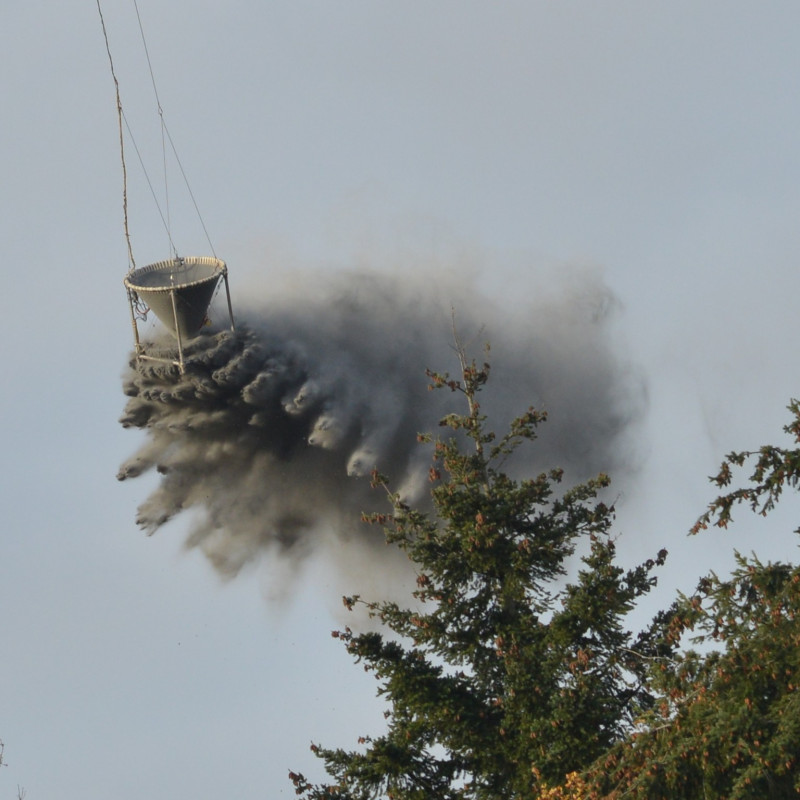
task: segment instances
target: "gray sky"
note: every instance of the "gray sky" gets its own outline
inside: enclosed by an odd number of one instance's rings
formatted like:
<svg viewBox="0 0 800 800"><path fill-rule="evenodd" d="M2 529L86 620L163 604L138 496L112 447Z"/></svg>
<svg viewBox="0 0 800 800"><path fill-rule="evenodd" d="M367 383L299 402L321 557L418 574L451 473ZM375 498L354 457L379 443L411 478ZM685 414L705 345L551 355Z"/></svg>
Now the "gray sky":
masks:
<svg viewBox="0 0 800 800"><path fill-rule="evenodd" d="M796 386L800 283L800 157L797 150L800 10L795 3L693 2L294 2L139 0L165 116L218 254L228 261L235 304L313 268L474 269L486 294L520 308L558 276L598 269L623 304L616 331L623 348L646 375L651 405L637 442L642 467L620 502L621 551L628 560L668 547L664 602L708 568L725 569L732 545L770 557L794 557L791 515L761 525L742 514L734 534L687 541L684 534L713 493L705 480L725 452L776 439ZM0 732L9 766L0 772L0 798L15 797L18 783L34 798L292 797L287 768L314 774L310 740L349 747L358 734L380 729L373 684L328 635L338 625L341 579L319 557L295 575L262 565L223 585L198 552L184 553L181 519L147 539L135 526L136 509L155 479L117 483L116 470L142 440L116 423L124 405L120 376L132 341L122 279L127 267L121 217L121 181L113 91L95 3L33 2L6 8L0 34L2 96L0 225L5 281L2 411L3 540L0 561L3 655L0 661ZM107 2L104 9L126 112L153 175L159 179L160 141L156 109L132 4ZM134 155L129 152L131 228L139 264L169 257L166 239ZM174 233L187 254L207 249L175 177L172 204ZM292 587L284 601L269 600L275 585Z"/></svg>

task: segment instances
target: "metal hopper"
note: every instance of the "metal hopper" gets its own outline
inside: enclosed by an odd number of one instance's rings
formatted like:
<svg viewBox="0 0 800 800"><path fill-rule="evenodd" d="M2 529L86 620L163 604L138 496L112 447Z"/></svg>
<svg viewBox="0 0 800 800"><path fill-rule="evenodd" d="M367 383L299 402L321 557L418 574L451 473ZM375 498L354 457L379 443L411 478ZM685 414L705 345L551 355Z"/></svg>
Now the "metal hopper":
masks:
<svg viewBox="0 0 800 800"><path fill-rule="evenodd" d="M129 297L138 357L152 360L167 361L177 364L183 372L183 341L197 336L207 319L207 312L221 277L224 281L232 330L234 326L225 261L210 257L177 257L170 260L161 261L129 272L124 281ZM178 343L178 360L165 359L147 355L139 339L136 321L136 308L141 300L176 338Z"/></svg>

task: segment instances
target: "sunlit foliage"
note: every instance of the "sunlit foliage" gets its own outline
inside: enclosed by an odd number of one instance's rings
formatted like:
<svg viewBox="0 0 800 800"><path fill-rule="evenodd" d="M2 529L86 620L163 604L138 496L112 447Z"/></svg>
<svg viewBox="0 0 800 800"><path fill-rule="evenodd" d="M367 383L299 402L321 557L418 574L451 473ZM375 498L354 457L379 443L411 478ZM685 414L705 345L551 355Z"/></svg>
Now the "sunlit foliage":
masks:
<svg viewBox="0 0 800 800"><path fill-rule="evenodd" d="M793 798L800 795L800 567L790 563L762 563L757 557L737 555L737 567L724 579L713 573L701 579L694 595L680 598L669 627L672 640L687 639L694 648L654 663L648 686L659 699L640 721L637 732L602 758L587 777L593 788L581 796L641 798ZM732 522L732 508L742 503L761 515L768 515L786 487L797 487L800 475L800 406L792 401L793 422L784 429L793 439L793 448L766 446L757 451L729 453L713 481L720 489L729 489L738 470L750 463L752 470L744 485L718 496L693 528L695 533L713 525L725 528Z"/></svg>
<svg viewBox="0 0 800 800"><path fill-rule="evenodd" d="M617 566L611 529L615 510L603 500L610 481L605 475L566 489L559 469L515 481L502 469L519 445L531 443L546 414L530 408L499 438L487 430L478 397L489 377L489 366L468 361L460 352L460 378L430 372L431 387L462 397L466 410L448 414L440 423L449 432L436 440L430 473L433 507L431 515L406 506L384 475L373 474L374 486L387 492L391 509L367 520L384 528L388 541L404 549L418 571L413 609L390 602L345 598L346 606L365 605L380 630L357 634L349 629L335 632L355 659L374 674L387 705L387 730L382 736L362 738L356 750L312 746L331 779L328 784L311 784L301 773L290 773L298 794L310 800L388 798L392 800L554 798L581 778L567 774L586 769L626 735L655 702L646 685L653 661L674 657L673 647L662 633L666 617L661 614L652 628L635 637L625 629L625 617L656 581L652 571L666 559L665 551L630 571Z"/></svg>

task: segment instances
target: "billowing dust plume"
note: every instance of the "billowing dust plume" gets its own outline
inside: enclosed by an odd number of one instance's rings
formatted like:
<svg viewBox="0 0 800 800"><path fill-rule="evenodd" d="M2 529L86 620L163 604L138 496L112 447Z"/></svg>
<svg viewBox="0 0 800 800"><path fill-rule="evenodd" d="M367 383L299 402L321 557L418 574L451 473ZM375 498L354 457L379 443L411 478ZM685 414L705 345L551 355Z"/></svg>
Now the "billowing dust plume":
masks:
<svg viewBox="0 0 800 800"><path fill-rule="evenodd" d="M553 466L563 466L571 483L603 469L617 475L627 466L626 434L644 406L642 385L617 354L609 323L614 298L598 277L586 274L537 301L534 295L521 314L494 305L461 280L433 288L433 281L360 272L310 276L287 291L264 293L263 300L234 301L238 330L206 333L187 344L185 375L168 365L132 359L123 384L128 401L121 423L147 431L144 446L119 469L120 481L155 469L160 475L158 486L139 508L137 523L150 534L181 512L189 512L189 546L201 548L221 574L230 576L265 552L298 561L324 541L366 552L382 541L382 531L360 522L360 512L387 509L387 498L369 487L369 474L376 466L410 502L425 502L431 449L417 443L417 432L440 432L437 422L447 412L464 410L462 395L445 390L429 391L425 368L458 375L458 360L453 349L454 326L470 357L484 361L484 344L490 343L491 378L480 400L494 430L502 434L510 419L532 405L549 411L538 441L517 453L512 470L525 476ZM164 338L159 347L174 355L175 342Z"/></svg>

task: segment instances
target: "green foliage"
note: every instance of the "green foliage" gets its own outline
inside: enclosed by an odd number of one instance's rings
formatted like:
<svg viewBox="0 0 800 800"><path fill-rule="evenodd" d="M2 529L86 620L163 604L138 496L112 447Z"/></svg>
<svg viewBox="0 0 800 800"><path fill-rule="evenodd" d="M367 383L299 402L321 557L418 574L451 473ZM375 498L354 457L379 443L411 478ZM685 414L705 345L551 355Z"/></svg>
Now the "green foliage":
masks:
<svg viewBox="0 0 800 800"><path fill-rule="evenodd" d="M729 487L732 481L735 467L742 467L748 462L755 461L748 485L717 497L693 527L692 534L705 529L713 522L716 526L726 528L732 519L732 508L744 502L751 510L764 516L774 508L785 487L797 488L800 478L800 447L788 448L766 445L755 451L732 452L726 456L717 475L710 480L720 488ZM784 427L784 431L791 436L796 446L800 443L800 405L797 400L792 400L788 407L793 416L792 422Z"/></svg>
<svg viewBox="0 0 800 800"><path fill-rule="evenodd" d="M357 751L312 746L333 782L314 786L301 774L290 773L299 796L322 800L385 798L397 800L532 798L539 789L559 783L569 771L586 768L621 738L653 702L644 684L650 660L673 655L671 646L657 631L664 621L635 638L624 627L625 616L654 583L653 569L664 562L666 552L629 571L617 566L611 528L615 511L599 498L609 482L605 474L572 488L562 489L562 471L555 469L518 482L502 471L503 463L521 443L533 440L545 414L529 408L499 440L487 429L477 396L489 378L489 367L468 362L461 352L461 379L430 372L431 388L449 389L466 400L466 414L449 413L441 422L451 433L435 441L431 471L433 515L410 508L390 489L386 477L374 473L372 482L388 492L392 513L371 515L367 520L384 527L387 540L403 548L417 569L416 608L404 608L394 603L345 598L348 608L361 603L388 633L335 631L356 660L374 673L388 708L386 734L363 738Z"/></svg>
<svg viewBox="0 0 800 800"><path fill-rule="evenodd" d="M687 634L698 649L655 662L649 685L660 699L643 718L636 734L610 751L586 777L594 793L583 792L582 797L755 799L798 797L800 788L800 566L767 562L737 554L737 567L726 581L713 573L702 579L692 597L681 597L672 614L669 634L675 642ZM743 502L762 516L770 511L786 486L796 487L800 478L800 450L766 446L755 452L730 453L713 481L718 487L730 487L736 469L754 461L748 484L715 499L693 529L693 533L712 524L725 528L730 522L732 506ZM800 406L792 401L793 422L784 429L800 444Z"/></svg>

